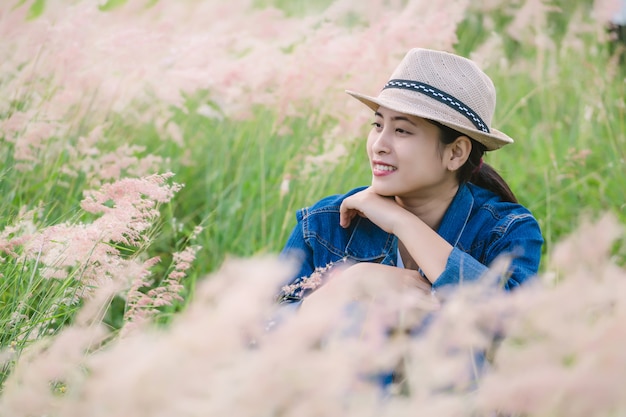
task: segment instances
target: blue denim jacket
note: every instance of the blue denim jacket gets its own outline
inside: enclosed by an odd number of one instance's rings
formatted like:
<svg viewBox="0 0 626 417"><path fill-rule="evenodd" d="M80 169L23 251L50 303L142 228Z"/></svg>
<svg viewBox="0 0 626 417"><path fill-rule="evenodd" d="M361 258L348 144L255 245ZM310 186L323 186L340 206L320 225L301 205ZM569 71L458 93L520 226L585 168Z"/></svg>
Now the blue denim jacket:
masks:
<svg viewBox="0 0 626 417"><path fill-rule="evenodd" d="M503 286L508 290L520 285L538 272L543 240L538 223L529 210L519 204L503 202L492 192L467 182L460 186L455 197L447 210L437 231L453 248L443 273L433 281L433 289L476 280L481 277L491 263L500 255L512 255L508 279ZM357 216L346 230L339 225L339 210L343 199L366 188L360 187L345 194L326 197L310 207L299 210L296 216L298 221L283 250L284 255L297 255L301 261L300 271L288 284L294 284L311 275L315 270L337 262L375 262L393 266L397 265L398 238L384 231L367 219ZM285 294L282 301L289 302L299 301L307 292L297 291L291 294Z"/></svg>

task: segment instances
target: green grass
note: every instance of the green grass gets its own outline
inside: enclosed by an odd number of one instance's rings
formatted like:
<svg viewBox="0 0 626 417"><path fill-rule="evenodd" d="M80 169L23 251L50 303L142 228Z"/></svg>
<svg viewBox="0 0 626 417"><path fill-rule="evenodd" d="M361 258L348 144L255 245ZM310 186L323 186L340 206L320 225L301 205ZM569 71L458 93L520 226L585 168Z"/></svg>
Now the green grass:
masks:
<svg viewBox="0 0 626 417"><path fill-rule="evenodd" d="M135 154L137 158L158 154L166 159L161 170L175 172L175 182L186 184L170 204L165 205L155 232L146 246L131 250L133 256L161 256L165 261L155 269L156 282L169 270L171 254L181 246L196 225L205 227L197 242L203 247L186 281L185 299L192 297L196 282L218 268L227 256L245 257L265 253L278 253L295 223L295 211L326 195L341 192L369 182L370 174L364 148L365 128L346 140L347 156L303 175L304 157L321 153L324 145L319 138L336 122L328 118L312 123L310 118L289 118L281 121L272 109L258 107L247 120L212 119L196 114L197 107L206 101L206 91L188 97L184 106L173 111L173 121L180 125L186 139L184 148L159 137L155 125L121 115L110 115L104 147L109 150L129 142L146 147ZM501 71L496 65L488 70L498 89L497 127L516 139L516 144L489 155L487 161L500 171L520 200L536 214L546 239L544 268L553 245L576 228L583 216L596 216L610 210L626 225L626 209L623 196L625 185L626 122L624 66L614 76L607 72L610 48L590 36L582 51L557 51L531 75L528 71L514 71L519 63L531 69L537 60L537 52L531 45L521 45L506 37L503 56L510 60L512 71ZM54 146L40 152L40 161L27 171L16 170L12 145L4 139L1 154L0 191L4 197L0 203L0 229L12 224L22 208L38 209L36 222L40 227L70 221L88 221L93 217L80 212L79 204L88 185L87 178L66 176L61 169L73 159L67 152L54 152ZM3 254L0 288L0 346L20 350L36 331L35 339L71 321L79 305L57 307L58 301L74 288L73 275L61 282L42 278L37 263ZM457 51L467 54L484 40L481 18L471 15L459 28ZM114 300L105 320L113 328L121 327L124 304L121 299ZM87 133L81 125L60 140L72 142ZM299 15L304 3L283 2L288 14ZM185 302L164 309L163 322L185 306ZM14 326L15 311L22 311L28 325ZM281 196L281 182L291 175L290 192ZM614 252L624 263L626 245L618 244ZM563 33L563 16L557 16L555 34ZM277 135L278 128L285 125L293 132L288 135ZM509 19L502 16L498 27L504 27ZM587 158L578 157L585 150L591 151Z"/></svg>

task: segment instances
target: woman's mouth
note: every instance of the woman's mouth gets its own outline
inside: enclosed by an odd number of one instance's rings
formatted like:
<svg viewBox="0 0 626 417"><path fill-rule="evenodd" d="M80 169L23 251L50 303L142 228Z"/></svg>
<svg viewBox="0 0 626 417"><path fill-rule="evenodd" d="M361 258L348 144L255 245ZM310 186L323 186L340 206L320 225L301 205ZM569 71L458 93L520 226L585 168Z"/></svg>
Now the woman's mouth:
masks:
<svg viewBox="0 0 626 417"><path fill-rule="evenodd" d="M388 175L392 173L397 170L397 168L391 165L380 163L374 163L372 166L372 171L374 176L383 176Z"/></svg>

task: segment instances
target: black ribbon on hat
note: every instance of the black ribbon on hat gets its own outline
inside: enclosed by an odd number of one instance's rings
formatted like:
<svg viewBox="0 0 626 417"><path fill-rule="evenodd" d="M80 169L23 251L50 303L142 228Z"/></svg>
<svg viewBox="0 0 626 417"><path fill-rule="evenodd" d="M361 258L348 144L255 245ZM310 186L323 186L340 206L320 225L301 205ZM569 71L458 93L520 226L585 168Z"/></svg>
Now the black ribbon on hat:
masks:
<svg viewBox="0 0 626 417"><path fill-rule="evenodd" d="M419 92L428 96L446 105L464 116L479 130L486 133L490 133L490 130L477 113L458 99L436 88L425 83L410 80L394 79L387 82L383 89L392 88L406 89Z"/></svg>

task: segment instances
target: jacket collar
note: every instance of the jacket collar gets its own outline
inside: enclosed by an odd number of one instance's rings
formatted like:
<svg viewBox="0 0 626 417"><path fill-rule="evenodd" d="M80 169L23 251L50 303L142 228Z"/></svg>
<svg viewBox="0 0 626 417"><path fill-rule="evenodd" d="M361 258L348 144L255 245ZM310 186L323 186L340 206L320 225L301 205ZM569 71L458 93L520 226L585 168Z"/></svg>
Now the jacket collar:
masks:
<svg viewBox="0 0 626 417"><path fill-rule="evenodd" d="M475 203L474 197L466 184L461 184L454 198L445 213L437 232L443 238L454 247L456 247L468 222Z"/></svg>

